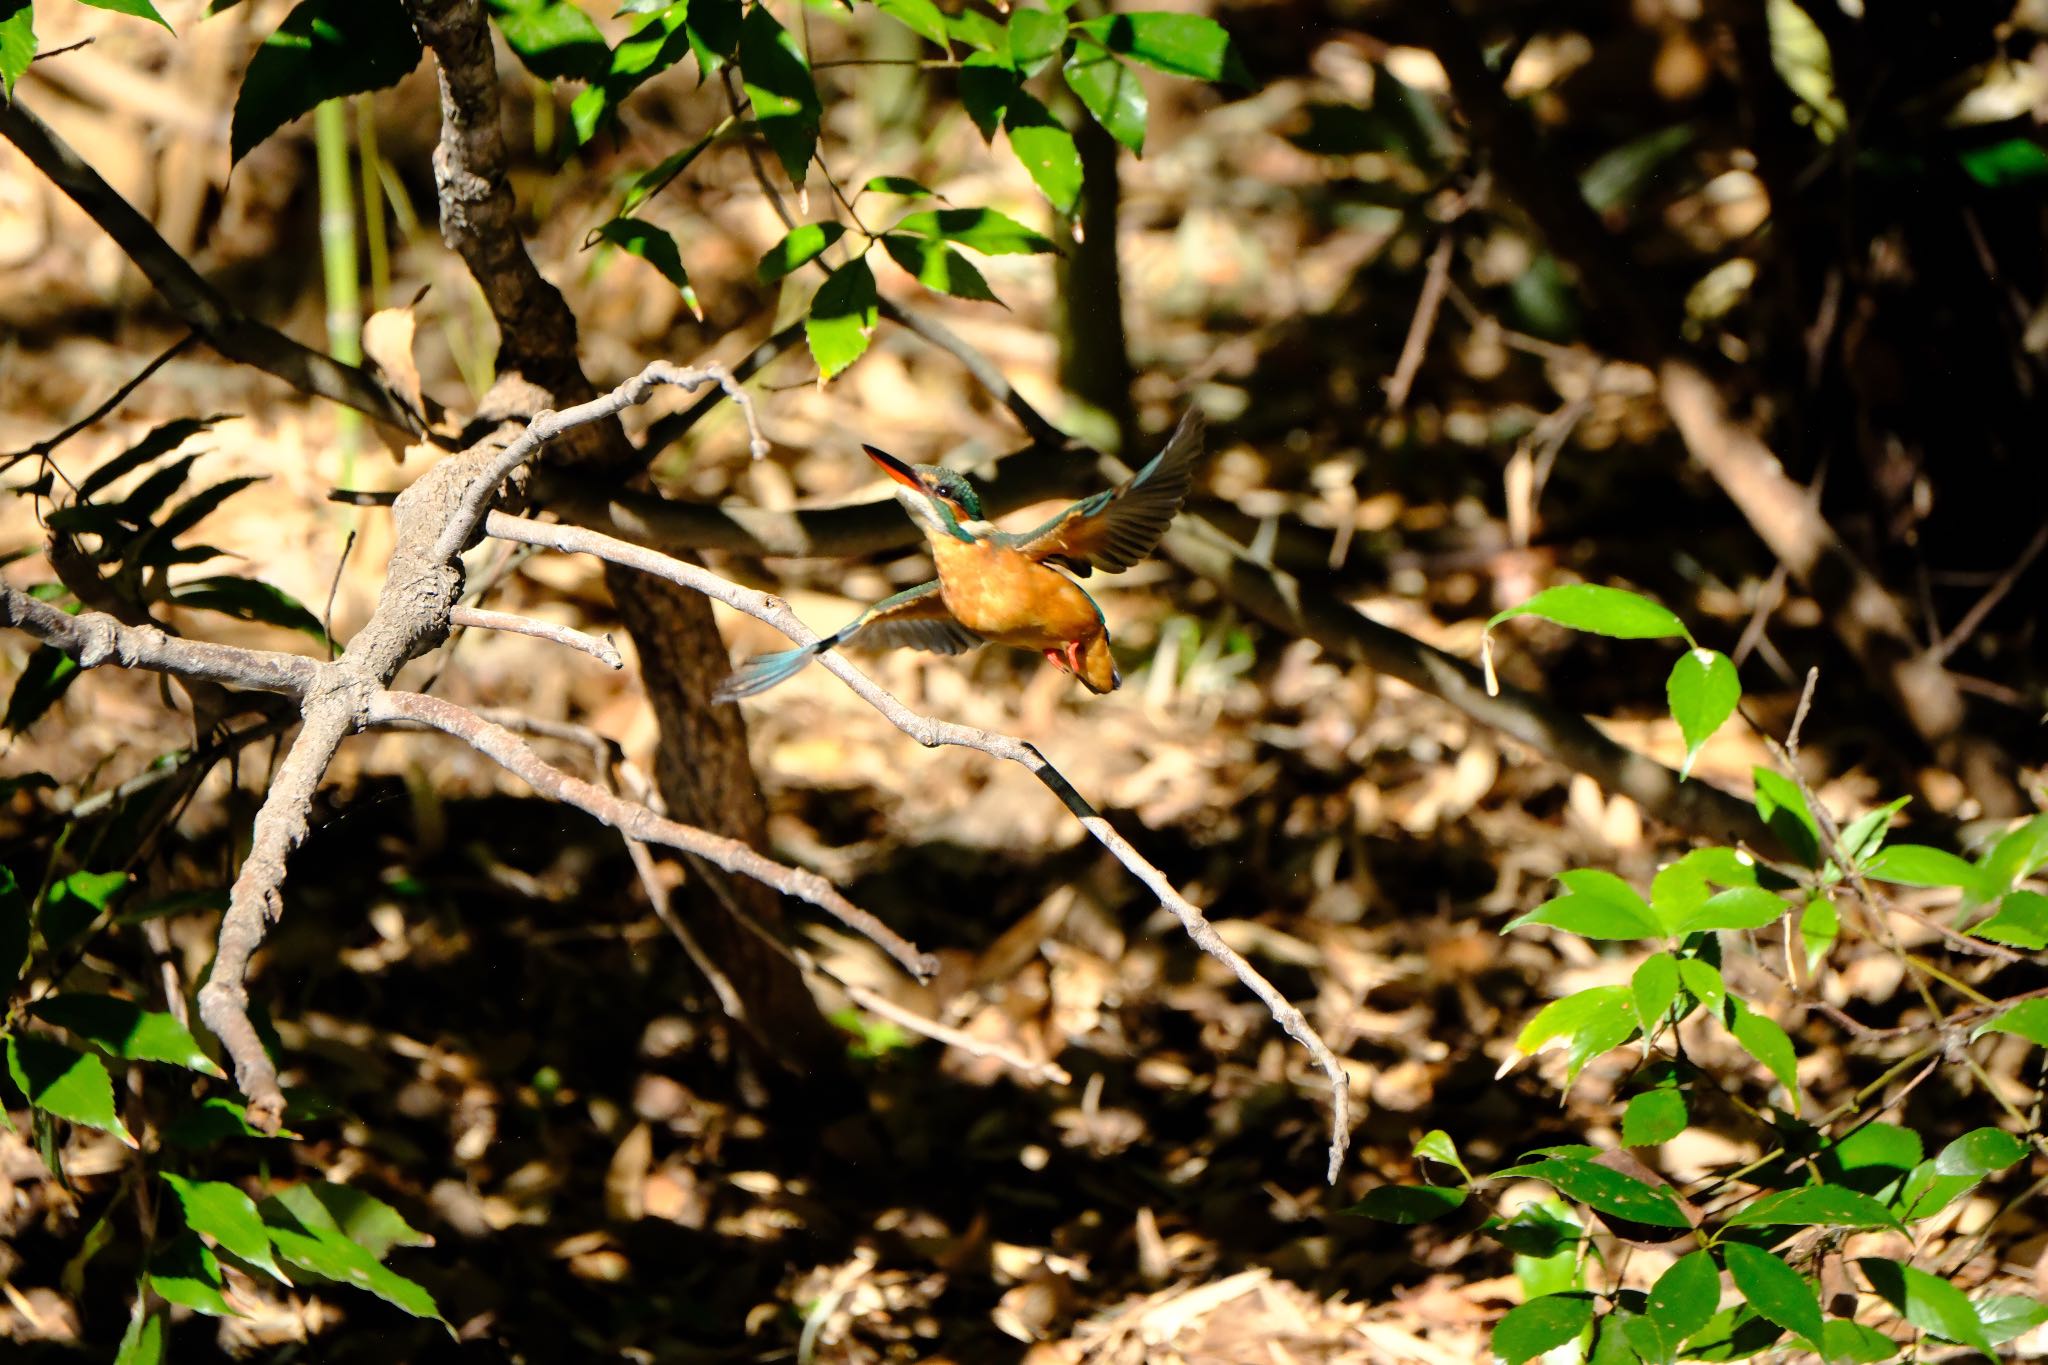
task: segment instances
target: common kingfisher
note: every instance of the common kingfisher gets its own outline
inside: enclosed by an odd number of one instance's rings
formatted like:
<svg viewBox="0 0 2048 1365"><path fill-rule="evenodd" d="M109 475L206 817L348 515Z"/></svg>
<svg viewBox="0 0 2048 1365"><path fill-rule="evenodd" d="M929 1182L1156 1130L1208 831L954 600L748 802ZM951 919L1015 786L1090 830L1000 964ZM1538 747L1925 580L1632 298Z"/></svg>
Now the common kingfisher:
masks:
<svg viewBox="0 0 2048 1365"><path fill-rule="evenodd" d="M988 641L1036 651L1099 695L1120 685L1101 609L1074 578L1127 569L1151 553L1190 492L1193 466L1202 452L1205 422L1200 409L1189 408L1164 448L1124 484L1079 501L1034 530L1006 533L985 519L979 495L965 475L934 465L910 465L871 445L862 449L897 485L893 494L929 540L938 577L875 604L835 633L810 645L755 657L738 668L714 693L714 700L728 702L758 694L790 677L814 657L850 641L885 648L909 647L954 656Z"/></svg>

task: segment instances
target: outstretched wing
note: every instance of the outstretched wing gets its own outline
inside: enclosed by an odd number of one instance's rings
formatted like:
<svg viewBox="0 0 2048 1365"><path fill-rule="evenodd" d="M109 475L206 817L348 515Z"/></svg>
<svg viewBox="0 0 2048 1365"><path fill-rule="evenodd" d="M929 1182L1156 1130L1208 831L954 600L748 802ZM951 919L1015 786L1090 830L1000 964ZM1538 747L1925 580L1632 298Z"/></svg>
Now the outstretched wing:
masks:
<svg viewBox="0 0 2048 1365"><path fill-rule="evenodd" d="M1199 408L1189 407L1163 450L1123 485L1083 500L1042 526L1014 537L1014 546L1037 560L1053 562L1084 578L1098 568L1110 573L1123 571L1151 554L1191 490L1193 465L1202 453L1206 419Z"/></svg>
<svg viewBox="0 0 2048 1365"><path fill-rule="evenodd" d="M941 596L939 583L936 579L880 601L836 634L836 641L880 649L911 648L946 655L956 655L981 645L984 639L952 617Z"/></svg>

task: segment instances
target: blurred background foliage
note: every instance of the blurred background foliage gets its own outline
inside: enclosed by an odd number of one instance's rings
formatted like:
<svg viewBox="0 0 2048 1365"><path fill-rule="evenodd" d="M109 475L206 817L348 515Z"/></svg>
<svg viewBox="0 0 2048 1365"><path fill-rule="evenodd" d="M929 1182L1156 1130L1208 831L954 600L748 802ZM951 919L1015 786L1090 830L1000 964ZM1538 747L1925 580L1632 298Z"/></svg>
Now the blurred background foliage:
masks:
<svg viewBox="0 0 2048 1365"><path fill-rule="evenodd" d="M1139 454L1193 401L1215 428L1195 508L1319 590L1449 652L1474 659L1485 619L1557 581L1627 582L1670 606L1741 668L1750 716L1782 735L1809 666L1821 674L1800 757L1819 796L1846 813L1904 793L1914 839L1961 846L2042 800L2042 362L2048 351L2048 7L2035 0L1602 0L1445 6L1389 0L1264 0L1206 6L1242 67L1032 78L1096 197L1026 116L995 138L970 54L1031 28L980 5L950 15L944 61L917 5L775 5L816 86L814 110L748 62L755 110L783 95L844 198L770 129L750 138L701 55L642 82L618 54L665 12L591 5L560 43L543 4L494 4L522 232L579 317L584 368L606 386L656 357L737 361L818 309L819 271L762 269L798 221L878 228L932 206L891 179L999 213L1061 251L874 255L877 296L940 318L1062 427ZM1263 966L1347 1059L1366 1110L1348 1175L1321 1187L1319 1087L1271 1024L1024 775L907 745L816 669L748 713L777 854L819 870L947 963L925 989L823 928L801 933L836 974L1068 1074L1064 1083L908 1036L836 997L862 1102L762 1098L713 998L659 924L617 839L453 749L406 735L355 740L329 783L258 982L306 1106L287 1145L209 1132L209 1177L323 1179L376 1192L436 1244L390 1250L461 1337L366 1296L225 1271L239 1317L167 1319L175 1352L274 1359L552 1358L1104 1361L1474 1359L1516 1287L1503 1249L1471 1234L1400 1239L1341 1210L1438 1128L1488 1167L1611 1122L1617 1073L1589 1066L1565 1105L1527 1070L1496 1082L1520 1026L1549 998L1616 979L1617 962L1574 940L1497 935L1564 868L1596 864L1642 882L1686 837L1412 688L1273 628L1212 581L1156 561L1102 592L1126 686L1097 700L1022 655L876 659L876 676L928 712L1030 736ZM493 378L489 310L435 230L433 62L265 136L235 108L293 5L165 0L167 27L44 0L15 92L248 313L345 356L366 314L411 303L422 394L466 413ZM383 513L328 504L328 488L402 486L434 460L192 345L52 458L71 482L138 448L113 526L136 532L205 487L233 491L106 574L208 638L316 650L366 618L390 541ZM197 982L272 748L192 729L150 677L100 670L66 687L12 634L1 834L23 888L102 875L73 968L138 999ZM751 382L774 452L755 462L729 405L659 452L653 480L671 498L788 512L870 496L859 439L978 472L1023 442L1010 415L950 357L884 320L864 342L791 339ZM183 333L146 281L87 217L0 143L0 452L31 448L98 403ZM135 1284L136 1246L91 1230L155 1214L117 1137L70 1126L0 1135L0 1337L48 1359L112 1352ZM1840 586L1787 567L1667 405L1670 357L1705 372L1732 425L1757 434L1939 660L1962 709L1932 735L1846 638ZM597 730L645 769L655 728L632 680L532 640L478 633L409 667L407 684ZM1675 767L1685 751L1654 660L1598 638L1533 627L1500 648L1499 669ZM885 551L842 560L716 559L825 625L927 573L921 556ZM537 555L490 563L491 605L601 631L618 623L590 565ZM1825 990L1876 1027L1912 1022L1918 1007L1890 955L1847 944ZM1938 1142L1996 1114L1984 1081L1940 1073L1896 1117ZM1829 1104L1883 1073L1885 1059L1795 1021L1805 1084ZM2043 1270L2048 1231L2025 1212L1955 1250L1953 1274ZM156 1151L209 1090L128 1069L120 1103ZM1661 1152L1673 1180L1756 1157L1753 1131L1710 1117ZM34 498L0 505L10 583L50 581ZM1765 747L1731 726L1699 753L1696 777L1742 790ZM2039 1056L1995 1053L1991 1084L2023 1093ZM750 620L724 621L736 655L780 643ZM1475 58L1505 99L1494 109L1457 87ZM310 106L317 61L273 82ZM1978 1231L1988 1210L1963 1199L1941 1230Z"/></svg>

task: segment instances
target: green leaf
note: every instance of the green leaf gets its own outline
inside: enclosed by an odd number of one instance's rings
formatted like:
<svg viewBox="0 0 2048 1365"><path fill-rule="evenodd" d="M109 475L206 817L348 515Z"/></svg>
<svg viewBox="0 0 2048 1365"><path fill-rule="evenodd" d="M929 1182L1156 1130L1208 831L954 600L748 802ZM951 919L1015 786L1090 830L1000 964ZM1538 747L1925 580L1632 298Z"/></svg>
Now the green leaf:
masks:
<svg viewBox="0 0 2048 1365"><path fill-rule="evenodd" d="M90 927L128 885L126 873L78 871L57 880L45 895L38 926L47 947L55 950L67 946Z"/></svg>
<svg viewBox="0 0 2048 1365"><path fill-rule="evenodd" d="M1743 1207L1726 1221L1729 1227L1758 1226L1793 1227L1822 1226L1859 1229L1884 1228L1905 1232L1904 1225L1889 1208L1870 1196L1838 1185L1815 1185L1764 1195Z"/></svg>
<svg viewBox="0 0 2048 1365"><path fill-rule="evenodd" d="M216 1317L239 1316L227 1304L220 1292L222 1279L217 1256L189 1229L153 1252L149 1258L147 1279L150 1288L170 1302Z"/></svg>
<svg viewBox="0 0 2048 1365"><path fill-rule="evenodd" d="M1824 894L1816 894L1809 899L1799 921L1799 930L1809 971L1815 970L1827 954L1839 935L1839 915L1831 899Z"/></svg>
<svg viewBox="0 0 2048 1365"><path fill-rule="evenodd" d="M187 1225L196 1232L212 1237L219 1246L285 1284L292 1283L272 1259L270 1239L253 1200L236 1186L223 1182L192 1181L168 1171L161 1174L179 1198Z"/></svg>
<svg viewBox="0 0 2048 1365"><path fill-rule="evenodd" d="M1228 32L1211 19L1198 16L1158 12L1106 16L1075 25L1075 29L1109 50L1170 74L1206 81L1226 81L1248 88L1253 82Z"/></svg>
<svg viewBox="0 0 2048 1365"><path fill-rule="evenodd" d="M1977 1312L1963 1293L1944 1279L1896 1261L1871 1257L1856 1261L1874 1291L1894 1307L1912 1325L1939 1338L1975 1348L1987 1356L1995 1356L1995 1349Z"/></svg>
<svg viewBox="0 0 2048 1365"><path fill-rule="evenodd" d="M1684 1094L1674 1087L1661 1087L1643 1092L1631 1098L1624 1111L1621 1134L1622 1144L1627 1147L1655 1146L1674 1138L1684 1130L1689 1119Z"/></svg>
<svg viewBox="0 0 2048 1365"><path fill-rule="evenodd" d="M1057 249L1049 239L996 210L984 208L957 208L938 210L925 210L910 214L897 223L894 230L954 242L985 255L1056 253Z"/></svg>
<svg viewBox="0 0 2048 1365"><path fill-rule="evenodd" d="M1755 788L1754 804L1760 816L1802 866L1812 868L1820 866L1820 839L1818 825L1796 783L1772 770L1760 766L1752 769Z"/></svg>
<svg viewBox="0 0 2048 1365"><path fill-rule="evenodd" d="M883 175L870 178L863 187L865 191L909 197L935 197L934 192L920 182L907 177Z"/></svg>
<svg viewBox="0 0 2048 1365"><path fill-rule="evenodd" d="M0 864L0 999L10 998L27 956L31 933L30 904L28 896L18 884L12 870Z"/></svg>
<svg viewBox="0 0 2048 1365"><path fill-rule="evenodd" d="M10 1034L7 1040L7 1066L13 1082L30 1104L59 1118L111 1133L131 1148L138 1146L115 1111L111 1081L103 1063L95 1055L80 1053L38 1035Z"/></svg>
<svg viewBox="0 0 2048 1365"><path fill-rule="evenodd" d="M1957 154L1959 163L1966 174L1980 185L1994 189L2036 182L2048 176L2048 151L2031 137L2013 137L1989 144L1963 148Z"/></svg>
<svg viewBox="0 0 2048 1365"><path fill-rule="evenodd" d="M1882 844L1892 818L1911 801L1911 797L1902 797L1864 814L1843 829L1841 839L1842 853L1853 862L1858 862L1875 853Z"/></svg>
<svg viewBox="0 0 2048 1365"><path fill-rule="evenodd" d="M1746 1304L1717 1313L1682 1349L1682 1358L1688 1361L1721 1362L1747 1359L1772 1346L1783 1335L1783 1329L1757 1314Z"/></svg>
<svg viewBox="0 0 2048 1365"><path fill-rule="evenodd" d="M1574 1079L1587 1062L1624 1042L1634 1035L1639 1027L1630 987L1617 985L1590 988L1544 1006L1517 1037L1516 1048L1525 1055L1534 1055L1560 1039L1568 1044L1567 1084Z"/></svg>
<svg viewBox="0 0 2048 1365"><path fill-rule="evenodd" d="M2027 1296L2015 1295L1990 1296L1975 1302L1975 1308L1988 1340L1995 1345L2001 1345L2048 1321L2048 1304Z"/></svg>
<svg viewBox="0 0 2048 1365"><path fill-rule="evenodd" d="M1583 1230L1572 1218L1566 1207L1553 1200L1524 1205L1509 1219L1490 1219L1481 1229L1521 1259L1571 1258L1571 1249L1583 1238Z"/></svg>
<svg viewBox="0 0 2048 1365"><path fill-rule="evenodd" d="M1746 1244L1732 1241L1723 1244L1724 1261L1737 1290L1761 1316L1817 1346L1823 1337L1823 1319L1815 1287L1778 1257Z"/></svg>
<svg viewBox="0 0 2048 1365"><path fill-rule="evenodd" d="M1575 1339L1591 1325L1593 1308L1592 1298L1584 1294L1550 1294L1527 1302L1507 1312L1495 1326L1491 1338L1493 1351L1507 1365L1518 1365Z"/></svg>
<svg viewBox="0 0 2048 1365"><path fill-rule="evenodd" d="M822 380L828 380L843 370L865 352L878 319L878 303L874 277L864 257L859 257L836 269L816 291L805 324L807 339Z"/></svg>
<svg viewBox="0 0 2048 1365"><path fill-rule="evenodd" d="M1943 1175L1937 1172L1934 1160L1927 1160L1914 1167L1901 1183L1895 1202L1906 1221L1913 1222L1932 1217L1946 1208L1956 1199L1980 1183L1980 1177L1968 1175Z"/></svg>
<svg viewBox="0 0 2048 1365"><path fill-rule="evenodd" d="M82 670L75 659L52 646L40 644L31 654L10 695L2 723L11 734L25 731L52 708L81 674Z"/></svg>
<svg viewBox="0 0 2048 1365"><path fill-rule="evenodd" d="M706 76L717 72L736 55L743 25L741 0L690 0L686 27L692 52L699 63L701 75Z"/></svg>
<svg viewBox="0 0 2048 1365"><path fill-rule="evenodd" d="M1796 1058L1790 1039L1783 1029L1769 1018L1752 1010L1738 997L1730 996L1727 1001L1729 1030L1744 1050L1764 1065L1786 1090L1794 1113L1800 1112L1802 1101L1796 1074Z"/></svg>
<svg viewBox="0 0 2048 1365"><path fill-rule="evenodd" d="M974 52L962 65L957 79L961 102L986 142L992 142L996 132L1002 125L1011 99L1018 94L1020 86L1018 74L1008 66L1006 58L987 52Z"/></svg>
<svg viewBox="0 0 2048 1365"><path fill-rule="evenodd" d="M1495 1173L1493 1179L1524 1178L1543 1180L1563 1195L1616 1218L1657 1227L1685 1229L1692 1225L1669 1192L1582 1157L1568 1158L1548 1158L1526 1163Z"/></svg>
<svg viewBox="0 0 2048 1365"><path fill-rule="evenodd" d="M0 0L0 95L10 100L16 81L28 69L37 51L37 41L33 26L32 0Z"/></svg>
<svg viewBox="0 0 2048 1365"><path fill-rule="evenodd" d="M1068 87L1109 134L1135 154L1142 155L1148 112L1148 101L1140 81L1126 65L1109 52L1079 45L1061 70Z"/></svg>
<svg viewBox="0 0 2048 1365"><path fill-rule="evenodd" d="M701 321L703 312L681 259L677 244L667 231L643 220L621 216L610 220L597 229L598 238L648 262L679 290L686 306Z"/></svg>
<svg viewBox="0 0 2048 1365"><path fill-rule="evenodd" d="M1019 7L1011 11L1006 29L1006 37L1011 67L1025 77L1036 75L1057 58L1066 40L1068 25L1065 16L1044 10Z"/></svg>
<svg viewBox="0 0 2048 1365"><path fill-rule="evenodd" d="M1988 1032L2013 1034L2025 1038L2039 1046L2048 1047L2048 998L2038 998L2023 1001L1980 1025L1972 1032L1973 1039Z"/></svg>
<svg viewBox="0 0 2048 1365"><path fill-rule="evenodd" d="M2035 892L2021 890L2008 893L1994 914L1968 929L1969 934L1995 942L2032 951L2048 948L2048 897Z"/></svg>
<svg viewBox="0 0 2048 1365"><path fill-rule="evenodd" d="M163 1332L163 1315L145 1310L143 1301L139 1298L117 1351L114 1365L162 1365L164 1358Z"/></svg>
<svg viewBox="0 0 2048 1365"><path fill-rule="evenodd" d="M81 0L85 4L101 9L150 20L162 25L167 31L175 32L171 25L160 15L149 0Z"/></svg>
<svg viewBox="0 0 2048 1365"><path fill-rule="evenodd" d="M1709 1013L1718 1017L1722 1012L1727 996L1725 983L1718 969L1710 963L1697 958L1681 958L1679 962L1681 985Z"/></svg>
<svg viewBox="0 0 2048 1365"><path fill-rule="evenodd" d="M878 8L921 37L925 38L946 52L950 53L945 16L932 0L876 0Z"/></svg>
<svg viewBox="0 0 2048 1365"><path fill-rule="evenodd" d="M1967 1176L1979 1178L1999 1173L2026 1157L2031 1148L2018 1138L1995 1127L1979 1127L1950 1142L1935 1158L1934 1167L1937 1174L1944 1176Z"/></svg>
<svg viewBox="0 0 2048 1365"><path fill-rule="evenodd" d="M128 561L154 567L168 563L173 555L173 543L177 538L195 527L233 496L256 483L264 481L267 476L237 476L202 490L184 501L127 553Z"/></svg>
<svg viewBox="0 0 2048 1365"><path fill-rule="evenodd" d="M231 124L231 163L236 163L283 125L328 99L367 92L392 85L418 65L422 52L405 9L399 0L302 0L251 58L236 101Z"/></svg>
<svg viewBox="0 0 2048 1365"><path fill-rule="evenodd" d="M821 107L809 67L795 39L775 19L765 5L757 5L745 14L737 48L742 81L762 136L775 151L793 185L802 187L818 136Z"/></svg>
<svg viewBox="0 0 2048 1365"><path fill-rule="evenodd" d="M1691 124L1679 124L1648 132L1601 155L1580 177L1580 192L1590 207L1603 214L1611 209L1632 207L1655 178L1663 164L1691 143L1695 134Z"/></svg>
<svg viewBox="0 0 2048 1365"><path fill-rule="evenodd" d="M1816 1168L1833 1184L1849 1184L1864 1192L1880 1196L1922 1160L1922 1142L1915 1131L1887 1123L1869 1122L1853 1130L1837 1141L1827 1144L1816 1153Z"/></svg>
<svg viewBox="0 0 2048 1365"><path fill-rule="evenodd" d="M545 81L570 80L595 83L605 78L611 63L611 52L599 30L584 11L567 0L489 0L489 7L508 46L531 73Z"/></svg>
<svg viewBox="0 0 2048 1365"><path fill-rule="evenodd" d="M708 133L695 142L635 176L628 183L618 211L621 216L630 215L641 205L659 193L716 141L716 135Z"/></svg>
<svg viewBox="0 0 2048 1365"><path fill-rule="evenodd" d="M1559 874L1559 879L1567 888L1567 894L1556 897L1509 923L1500 931L1504 934L1531 924L1556 927L1589 939L1628 940L1663 937L1664 929L1648 905L1627 883L1610 873L1593 869L1576 869Z"/></svg>
<svg viewBox="0 0 2048 1365"><path fill-rule="evenodd" d="M381 1261L394 1246L425 1247L434 1245L434 1238L413 1227L390 1205L355 1187L323 1181L308 1181L303 1186L322 1206L349 1240Z"/></svg>
<svg viewBox="0 0 2048 1365"><path fill-rule="evenodd" d="M1922 887L1954 887L1974 892L1980 884L1980 871L1976 866L1947 851L1924 845L1894 844L1883 849L1865 862L1864 871L1869 878L1895 884Z"/></svg>
<svg viewBox="0 0 2048 1365"><path fill-rule="evenodd" d="M254 579L231 575L203 578L171 588L170 602L181 607L212 611L245 621L258 622L298 631L325 645L327 637L321 621L291 595L273 585Z"/></svg>
<svg viewBox="0 0 2048 1365"><path fill-rule="evenodd" d="M1007 52L1007 36L1004 28L986 15L971 9L964 9L959 13L945 16L946 29L952 39L966 44L980 53Z"/></svg>
<svg viewBox="0 0 2048 1365"><path fill-rule="evenodd" d="M955 297L1001 304L976 267L949 245L921 237L891 233L882 238L884 249L896 263L927 287Z"/></svg>
<svg viewBox="0 0 2048 1365"><path fill-rule="evenodd" d="M1667 697L1670 711L1688 747L1680 778L1687 777L1701 747L1733 713L1742 696L1737 670L1731 660L1717 651L1694 647L1680 656L1667 679Z"/></svg>
<svg viewBox="0 0 2048 1365"><path fill-rule="evenodd" d="M1472 1178L1469 1170L1459 1155L1454 1141L1446 1131L1439 1129L1430 1131L1417 1141L1412 1150L1414 1158L1427 1160L1455 1169L1468 1181Z"/></svg>
<svg viewBox="0 0 2048 1365"><path fill-rule="evenodd" d="M2032 875L2048 864L2048 814L2035 816L2005 834L1982 860L1980 868L1981 882L1987 899L2012 887L2022 878Z"/></svg>
<svg viewBox="0 0 2048 1365"><path fill-rule="evenodd" d="M610 51L604 68L593 84L579 94L571 104L571 120L577 146L588 142L614 118L621 103L641 85L677 64L693 47L686 25L691 5L678 3L662 7Z"/></svg>
<svg viewBox="0 0 2048 1365"><path fill-rule="evenodd" d="M369 1250L351 1240L315 1191L302 1184L286 1188L258 1204L267 1232L278 1253L295 1266L328 1279L357 1286L416 1317L442 1320L433 1298L423 1287L383 1266Z"/></svg>
<svg viewBox="0 0 2048 1365"><path fill-rule="evenodd" d="M1647 1294L1643 1313L1627 1322L1626 1332L1640 1354L1657 1365L1670 1365L1685 1340L1706 1326L1713 1316L1720 1298L1719 1273L1709 1252L1702 1250L1687 1254L1665 1270Z"/></svg>
<svg viewBox="0 0 2048 1365"><path fill-rule="evenodd" d="M1078 201L1083 175L1079 153L1072 135L1040 101L1020 89L1011 96L1002 121L1012 150L1050 204L1061 213L1071 213Z"/></svg>
<svg viewBox="0 0 2048 1365"><path fill-rule="evenodd" d="M1833 1365L1876 1365L1897 1355L1900 1349L1899 1345L1874 1329L1854 1322L1831 1319L1825 1323L1823 1331L1822 1354Z"/></svg>
<svg viewBox="0 0 2048 1365"><path fill-rule="evenodd" d="M828 221L798 225L788 233L762 257L757 267L757 278L764 284L781 279L820 255L845 235L845 229L840 223Z"/></svg>
<svg viewBox="0 0 2048 1365"><path fill-rule="evenodd" d="M1645 959L1632 975L1631 986L1639 1022L1645 1033L1653 1034L1675 1002L1680 986L1678 962L1668 953L1659 952Z"/></svg>
<svg viewBox="0 0 2048 1365"><path fill-rule="evenodd" d="M37 1018L65 1029L113 1056L133 1060L165 1062L220 1078L224 1073L206 1056L189 1030L170 1013L145 1010L135 1002L101 994L67 992L38 1000L28 1011Z"/></svg>
<svg viewBox="0 0 2048 1365"><path fill-rule="evenodd" d="M1574 584L1547 589L1521 604L1498 613L1486 623L1489 631L1509 619L1521 616L1534 616L1574 629L1620 639L1689 638L1684 624L1669 610L1633 592L1592 584Z"/></svg>
<svg viewBox="0 0 2048 1365"><path fill-rule="evenodd" d="M163 1139L166 1144L191 1150L210 1150L224 1140L236 1137L288 1140L296 1139L299 1135L285 1128L272 1135L248 1123L245 1107L237 1102L218 1097L205 1100L198 1110L181 1115L164 1130Z"/></svg>
<svg viewBox="0 0 2048 1365"><path fill-rule="evenodd" d="M1787 902L1773 892L1756 887L1734 887L1716 894L1696 909L1685 915L1672 930L1677 934L1724 930L1735 931L1759 928L1773 923L1782 918L1789 908Z"/></svg>
<svg viewBox="0 0 2048 1365"><path fill-rule="evenodd" d="M1449 1187L1386 1185L1368 1191L1360 1201L1341 1211L1407 1227L1429 1222L1453 1212L1465 1202L1469 1192L1464 1186Z"/></svg>

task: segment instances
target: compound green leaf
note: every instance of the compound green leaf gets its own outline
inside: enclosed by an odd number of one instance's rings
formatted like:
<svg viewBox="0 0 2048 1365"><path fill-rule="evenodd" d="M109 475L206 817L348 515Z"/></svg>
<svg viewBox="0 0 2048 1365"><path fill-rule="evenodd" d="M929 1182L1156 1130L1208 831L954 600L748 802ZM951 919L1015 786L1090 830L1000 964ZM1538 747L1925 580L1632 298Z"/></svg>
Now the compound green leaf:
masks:
<svg viewBox="0 0 2048 1365"><path fill-rule="evenodd" d="M397 0L301 0L251 58L237 97L230 130L231 160L234 164L283 125L328 99L379 89L394 84L418 65L422 51L404 6Z"/></svg>

